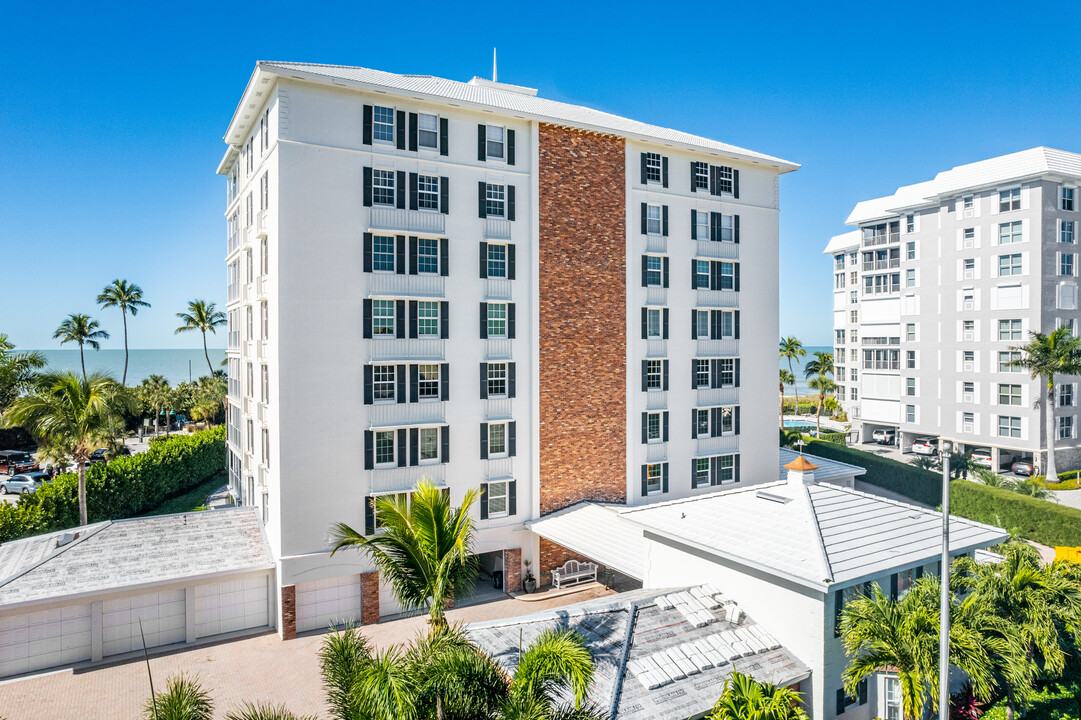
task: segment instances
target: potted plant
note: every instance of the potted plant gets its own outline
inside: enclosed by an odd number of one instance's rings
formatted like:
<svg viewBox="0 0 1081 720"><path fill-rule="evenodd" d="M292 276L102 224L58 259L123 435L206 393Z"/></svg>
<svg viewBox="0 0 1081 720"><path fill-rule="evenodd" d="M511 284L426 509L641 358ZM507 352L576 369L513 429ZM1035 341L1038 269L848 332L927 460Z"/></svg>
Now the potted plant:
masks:
<svg viewBox="0 0 1081 720"><path fill-rule="evenodd" d="M525 593L531 593L535 591L536 587L536 580L531 570L531 561L527 559L528 560L524 560L524 567L525 567L523 579L523 585Z"/></svg>

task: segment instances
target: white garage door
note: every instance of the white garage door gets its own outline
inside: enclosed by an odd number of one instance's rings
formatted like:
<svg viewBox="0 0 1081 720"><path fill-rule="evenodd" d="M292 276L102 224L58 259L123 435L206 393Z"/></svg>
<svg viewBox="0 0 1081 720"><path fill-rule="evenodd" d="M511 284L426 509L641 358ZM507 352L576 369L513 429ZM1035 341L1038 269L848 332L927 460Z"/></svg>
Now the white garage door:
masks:
<svg viewBox="0 0 1081 720"><path fill-rule="evenodd" d="M76 604L54 609L17 614L0 617L0 677L37 670L54 666L85 661L91 659L91 619L90 604Z"/></svg>
<svg viewBox="0 0 1081 720"><path fill-rule="evenodd" d="M380 581L379 587L380 609L380 617L384 618L402 613L402 608L394 596L390 585L384 582Z"/></svg>
<svg viewBox="0 0 1081 720"><path fill-rule="evenodd" d="M115 599L104 600L102 607L102 656L107 656L141 650L140 618L147 648L186 641L185 593L183 589L147 593Z"/></svg>
<svg viewBox="0 0 1081 720"><path fill-rule="evenodd" d="M361 611L360 575L350 575L309 582L296 583L296 628L298 632L313 630L326 630L331 624L338 625L361 622Z"/></svg>
<svg viewBox="0 0 1081 720"><path fill-rule="evenodd" d="M269 624L268 603L268 580L265 574L195 586L195 621L196 637L201 638L244 629L262 627Z"/></svg>

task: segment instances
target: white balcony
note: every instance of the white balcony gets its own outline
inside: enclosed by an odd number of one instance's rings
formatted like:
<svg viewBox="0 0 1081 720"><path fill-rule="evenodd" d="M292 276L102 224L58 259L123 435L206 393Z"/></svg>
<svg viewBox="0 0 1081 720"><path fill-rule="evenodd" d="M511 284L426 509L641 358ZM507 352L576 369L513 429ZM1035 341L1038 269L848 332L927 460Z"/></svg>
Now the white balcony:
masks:
<svg viewBox="0 0 1081 720"><path fill-rule="evenodd" d="M698 339L696 357L734 357L739 355L739 341L734 339Z"/></svg>
<svg viewBox="0 0 1081 720"><path fill-rule="evenodd" d="M239 248L241 235L239 230L235 230L227 239L227 255L231 255Z"/></svg>
<svg viewBox="0 0 1081 720"><path fill-rule="evenodd" d="M260 340L255 342L256 350L258 360L259 359L266 359L268 356L268 340Z"/></svg>
<svg viewBox="0 0 1081 720"><path fill-rule="evenodd" d="M668 237L661 235L647 235L646 240L646 253L667 253Z"/></svg>
<svg viewBox="0 0 1081 720"><path fill-rule="evenodd" d="M511 240L511 230L512 226L510 221L502 218L486 218L484 235L485 239L498 240Z"/></svg>
<svg viewBox="0 0 1081 720"><path fill-rule="evenodd" d="M707 258L730 259L738 259L739 255L739 244L731 242L717 242L705 240L697 240L697 248L696 257Z"/></svg>
<svg viewBox="0 0 1081 720"><path fill-rule="evenodd" d="M240 285L237 283L232 283L227 286L227 301L232 302L240 299Z"/></svg>
<svg viewBox="0 0 1081 720"><path fill-rule="evenodd" d="M697 295L696 305L700 308L739 308L739 293L733 290L720 290L716 291L701 288L696 291Z"/></svg>
<svg viewBox="0 0 1081 720"><path fill-rule="evenodd" d="M718 437L701 437L696 440L697 447L696 454L698 456L713 455L738 451L739 447L739 436L733 435L727 435Z"/></svg>
<svg viewBox="0 0 1081 720"><path fill-rule="evenodd" d="M229 331L227 334L228 350L240 350L240 331Z"/></svg>
<svg viewBox="0 0 1081 720"><path fill-rule="evenodd" d="M667 459L667 444L662 442L655 442L647 445L647 460L650 462L660 462Z"/></svg>
<svg viewBox="0 0 1081 720"><path fill-rule="evenodd" d="M413 490L422 478L428 478L437 486L446 486L446 465L441 463L421 466L370 470L371 479L370 484L372 493L382 493L399 492Z"/></svg>
<svg viewBox="0 0 1081 720"><path fill-rule="evenodd" d="M266 238L268 234L269 218L269 211L263 210L256 215L256 223L255 236L261 238Z"/></svg>
<svg viewBox="0 0 1081 720"><path fill-rule="evenodd" d="M647 340L647 345L646 358L663 358L667 357L667 341L660 339Z"/></svg>
<svg viewBox="0 0 1081 720"><path fill-rule="evenodd" d="M414 403L380 403L368 406L368 427L373 428L398 427L405 425L441 425L446 423L446 402L436 401L426 401Z"/></svg>
<svg viewBox="0 0 1081 720"><path fill-rule="evenodd" d="M653 306L663 306L667 304L667 289L660 287L646 287L646 305Z"/></svg>
<svg viewBox="0 0 1081 720"><path fill-rule="evenodd" d="M512 359L513 341L505 338L490 338L486 340L485 357L486 361L506 361Z"/></svg>
<svg viewBox="0 0 1081 720"><path fill-rule="evenodd" d="M647 403L647 410L661 410L667 408L667 397L668 393L664 391L653 390L646 393Z"/></svg>
<svg viewBox="0 0 1081 720"><path fill-rule="evenodd" d="M487 399L486 404L485 418L490 421L505 420L511 420L513 411L513 400L505 397Z"/></svg>
<svg viewBox="0 0 1081 720"><path fill-rule="evenodd" d="M370 274L370 295L388 295L396 297L408 296L441 297L445 296L445 277L437 275L415 275L378 272Z"/></svg>
<svg viewBox="0 0 1081 720"><path fill-rule="evenodd" d="M260 424L265 424L267 420L268 413L266 404L261 402L256 405L256 418Z"/></svg>
<svg viewBox="0 0 1081 720"><path fill-rule="evenodd" d="M445 357L445 349L446 341L441 339L393 339L378 338L368 342L370 360L383 362L396 361L443 361Z"/></svg>
<svg viewBox="0 0 1081 720"><path fill-rule="evenodd" d="M442 235L445 231L445 223L446 215L442 213L416 210L410 210L387 207L372 207L370 215L370 228L374 231L411 232Z"/></svg>
<svg viewBox="0 0 1081 720"><path fill-rule="evenodd" d="M256 295L260 298L265 298L268 292L269 278L264 275L260 275L255 279Z"/></svg>
<svg viewBox="0 0 1081 720"><path fill-rule="evenodd" d="M514 281L503 278L486 278L485 300L508 300L512 299L513 285Z"/></svg>
<svg viewBox="0 0 1081 720"><path fill-rule="evenodd" d="M706 407L724 405L737 404L739 400L739 388L733 387L725 387L723 388L700 388L696 391L697 395L696 407Z"/></svg>
<svg viewBox="0 0 1081 720"><path fill-rule="evenodd" d="M514 477L513 458L507 457L490 459L486 463L485 474L487 480L504 479L510 479Z"/></svg>
<svg viewBox="0 0 1081 720"><path fill-rule="evenodd" d="M243 300L254 300L256 291L254 282L251 283L247 283L243 285Z"/></svg>
<svg viewBox="0 0 1081 720"><path fill-rule="evenodd" d="M260 488L267 488L267 480L268 470L263 465L259 465L257 469L257 473L256 475L258 484Z"/></svg>

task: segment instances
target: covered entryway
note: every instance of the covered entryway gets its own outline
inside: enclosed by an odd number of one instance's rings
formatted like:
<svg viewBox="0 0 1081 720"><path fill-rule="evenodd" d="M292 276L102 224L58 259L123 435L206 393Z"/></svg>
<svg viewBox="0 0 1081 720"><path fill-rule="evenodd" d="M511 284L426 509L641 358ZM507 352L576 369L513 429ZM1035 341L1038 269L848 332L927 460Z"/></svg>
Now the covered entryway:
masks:
<svg viewBox="0 0 1081 720"><path fill-rule="evenodd" d="M20 613L0 617L0 677L29 672L63 664L91 660L92 649L91 607L88 602Z"/></svg>
<svg viewBox="0 0 1081 720"><path fill-rule="evenodd" d="M361 602L360 575L354 574L307 582L296 583L296 632L328 629L332 625L359 624L361 620Z"/></svg>
<svg viewBox="0 0 1081 720"><path fill-rule="evenodd" d="M599 566L598 581L618 584L621 588L640 587L643 576L645 546L640 528L620 517L619 511L627 506L604 504L584 501L546 516L527 525L531 531L541 538L538 581L541 585L550 583L550 570L561 565L568 559L590 560Z"/></svg>

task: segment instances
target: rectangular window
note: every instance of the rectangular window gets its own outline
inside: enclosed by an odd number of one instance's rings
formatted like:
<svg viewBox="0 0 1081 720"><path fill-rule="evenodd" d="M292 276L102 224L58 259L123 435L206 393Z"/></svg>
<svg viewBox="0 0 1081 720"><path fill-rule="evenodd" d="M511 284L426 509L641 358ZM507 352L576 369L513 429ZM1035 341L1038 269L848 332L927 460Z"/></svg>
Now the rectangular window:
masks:
<svg viewBox="0 0 1081 720"><path fill-rule="evenodd" d="M883 720L903 720L903 706L901 682L897 676L888 675L884 677L884 707L885 711Z"/></svg>
<svg viewBox="0 0 1081 720"><path fill-rule="evenodd" d="M709 261L703 260L695 260L696 280L696 288L710 288L710 265Z"/></svg>
<svg viewBox="0 0 1081 720"><path fill-rule="evenodd" d="M663 258L659 256L654 256L645 256L646 270L646 285L650 287L659 287L662 285L663 273Z"/></svg>
<svg viewBox="0 0 1081 720"><path fill-rule="evenodd" d="M439 274L439 240L432 238L419 238L417 245L417 261L418 265L417 269L420 274Z"/></svg>
<svg viewBox="0 0 1081 720"><path fill-rule="evenodd" d="M850 302L855 304L858 300L858 292L854 290L850 292Z"/></svg>
<svg viewBox="0 0 1081 720"><path fill-rule="evenodd" d="M906 352L906 369L916 369L916 351L910 350Z"/></svg>
<svg viewBox="0 0 1081 720"><path fill-rule="evenodd" d="M718 458L719 472L719 482L724 483L735 481L735 455L726 455Z"/></svg>
<svg viewBox="0 0 1081 720"><path fill-rule="evenodd" d="M418 366L418 396L420 400L429 399L440 399L440 364L422 364Z"/></svg>
<svg viewBox="0 0 1081 720"><path fill-rule="evenodd" d="M417 200L419 209L439 210L440 188L440 178L437 176L423 175L418 175L417 179L418 183L418 195Z"/></svg>
<svg viewBox="0 0 1081 720"><path fill-rule="evenodd" d="M389 337L393 337L395 333L395 301L391 300L374 300L372 303L373 315L373 335Z"/></svg>
<svg viewBox="0 0 1081 720"><path fill-rule="evenodd" d="M1074 403L1074 397L1073 386L1070 382L1059 385L1058 402L1059 407L1072 407Z"/></svg>
<svg viewBox="0 0 1081 720"><path fill-rule="evenodd" d="M438 461L439 457L440 433L439 428L435 427L419 428L419 448L418 457L420 462Z"/></svg>
<svg viewBox="0 0 1081 720"><path fill-rule="evenodd" d="M266 276L269 272L269 248L267 238L262 238L260 244L260 275Z"/></svg>
<svg viewBox="0 0 1081 720"><path fill-rule="evenodd" d="M916 396L916 378L906 378L906 394L909 396Z"/></svg>
<svg viewBox="0 0 1081 720"><path fill-rule="evenodd" d="M735 272L735 263L727 262L720 262L720 289L725 290L734 290Z"/></svg>
<svg viewBox="0 0 1081 720"><path fill-rule="evenodd" d="M720 362L720 373L719 384L723 387L735 386L735 359L722 359Z"/></svg>
<svg viewBox="0 0 1081 720"><path fill-rule="evenodd" d="M487 157L500 159L504 158L504 128L499 126L491 125L486 125L486 151Z"/></svg>
<svg viewBox="0 0 1081 720"><path fill-rule="evenodd" d="M1074 253L1059 253L1059 276L1073 276L1074 272Z"/></svg>
<svg viewBox="0 0 1081 720"><path fill-rule="evenodd" d="M999 245L1018 243L1022 241L1022 225L1021 221L1013 221L1015 222L1001 223L999 226Z"/></svg>
<svg viewBox="0 0 1081 720"><path fill-rule="evenodd" d="M395 240L394 236L387 236L375 235L373 238L373 245L372 266L374 271L380 271L395 272L395 262L396 255Z"/></svg>
<svg viewBox="0 0 1081 720"><path fill-rule="evenodd" d="M1021 319L1007 319L998 321L998 340L1021 340Z"/></svg>
<svg viewBox="0 0 1081 720"><path fill-rule="evenodd" d="M418 115L418 143L419 147L435 149L438 147L438 119L436 115L420 113Z"/></svg>
<svg viewBox="0 0 1081 720"><path fill-rule="evenodd" d="M699 240L704 240L711 239L710 216L709 212L698 210L695 215L695 237Z"/></svg>
<svg viewBox="0 0 1081 720"><path fill-rule="evenodd" d="M417 305L418 318L417 319L418 325L417 329L418 333L418 337L438 338L440 334L440 304L436 301L419 301Z"/></svg>
<svg viewBox="0 0 1081 720"><path fill-rule="evenodd" d="M507 446L506 442L507 434L507 425L504 423L496 423L492 424L488 424L488 431L489 435L488 442L488 449L489 457L504 455L507 451Z"/></svg>
<svg viewBox="0 0 1081 720"><path fill-rule="evenodd" d="M734 242L734 216L730 215L721 215L720 234L720 238L722 242Z"/></svg>
<svg viewBox="0 0 1081 720"><path fill-rule="evenodd" d="M1010 364L1019 360L1022 353L1010 351L1008 352L999 352L998 355L999 358L998 367L999 372L1022 372L1024 369Z"/></svg>
<svg viewBox="0 0 1081 720"><path fill-rule="evenodd" d="M487 303L487 333L488 337L506 337L507 333L507 303Z"/></svg>
<svg viewBox="0 0 1081 720"><path fill-rule="evenodd" d="M906 342L914 342L916 339L916 325L913 323L906 323Z"/></svg>
<svg viewBox="0 0 1081 720"><path fill-rule="evenodd" d="M974 382L970 381L964 381L962 387L963 393L966 395L972 395L974 392Z"/></svg>
<svg viewBox="0 0 1081 720"><path fill-rule="evenodd" d="M506 277L507 273L507 259L508 253L506 245L487 243L487 276L490 278L499 278Z"/></svg>
<svg viewBox="0 0 1081 720"><path fill-rule="evenodd" d="M853 323L857 323L858 321L858 311L856 310L851 310L850 313L850 322Z"/></svg>
<svg viewBox="0 0 1081 720"><path fill-rule="evenodd" d="M261 454L262 461L265 467L270 467L270 448L269 431L267 428L263 428L261 432L262 456Z"/></svg>
<svg viewBox="0 0 1081 720"><path fill-rule="evenodd" d="M1021 397L1021 385L1013 384L998 384L999 402L1000 405L1015 405L1019 406L1022 404Z"/></svg>
<svg viewBox="0 0 1081 720"><path fill-rule="evenodd" d="M721 426L720 430L722 435L731 435L735 433L735 427L734 423L735 411L735 407L723 407L721 410Z"/></svg>
<svg viewBox="0 0 1081 720"><path fill-rule="evenodd" d="M662 483L663 469L662 464L648 464L646 467L646 488L647 494L657 493L662 491Z"/></svg>
<svg viewBox="0 0 1081 720"><path fill-rule="evenodd" d="M646 386L647 390L662 389L663 383L663 364L661 360L647 360L646 365Z"/></svg>
<svg viewBox="0 0 1081 720"><path fill-rule="evenodd" d="M916 286L916 273L915 269L906 269L906 287L911 288Z"/></svg>
<svg viewBox="0 0 1081 720"><path fill-rule="evenodd" d="M1074 209L1075 189L1071 187L1062 187L1060 191L1060 197L1061 201L1060 205L1060 209L1064 211L1073 211Z"/></svg>
<svg viewBox="0 0 1081 720"><path fill-rule="evenodd" d="M487 392L488 396L503 396L507 394L507 363L488 363Z"/></svg>
<svg viewBox="0 0 1081 720"><path fill-rule="evenodd" d="M487 217L505 217L506 185L487 183L485 197L485 213ZM492 126L488 126L490 131Z"/></svg>
<svg viewBox="0 0 1081 720"><path fill-rule="evenodd" d="M906 216L906 232L911 233L915 232L915 217L912 213Z"/></svg>
<svg viewBox="0 0 1081 720"><path fill-rule="evenodd" d="M694 461L694 488L704 487L710 485L710 458L696 458Z"/></svg>
<svg viewBox="0 0 1081 720"><path fill-rule="evenodd" d="M850 401L858 401L858 391L856 387L852 387L850 390Z"/></svg>
<svg viewBox="0 0 1081 720"><path fill-rule="evenodd" d="M695 437L708 437L710 434L710 413L708 409L698 409L696 412L696 418Z"/></svg>
<svg viewBox="0 0 1081 720"><path fill-rule="evenodd" d="M646 311L647 319L647 338L660 338L662 335L662 310L657 308L651 308Z"/></svg>
<svg viewBox="0 0 1081 720"><path fill-rule="evenodd" d="M395 142L395 127L394 112L393 108L378 106L373 106L373 138L380 141L391 142Z"/></svg>
<svg viewBox="0 0 1081 720"><path fill-rule="evenodd" d="M721 316L721 339L731 339L735 337L734 323L735 319L735 312L722 311Z"/></svg>
<svg viewBox="0 0 1081 720"><path fill-rule="evenodd" d="M694 162L694 185L696 189L709 189L709 167L707 163L703 162Z"/></svg>
<svg viewBox="0 0 1081 720"><path fill-rule="evenodd" d="M1020 275L1022 271L1021 261L1022 255L1018 253L1017 254L1003 255L999 256L998 261L999 276L1013 276Z"/></svg>
<svg viewBox="0 0 1081 720"><path fill-rule="evenodd" d="M1059 242L1070 244L1074 243L1075 239L1074 226L1075 226L1074 221L1061 220L1060 225Z"/></svg>
<svg viewBox="0 0 1081 720"><path fill-rule="evenodd" d="M372 174L372 200L374 205L384 205L395 206L396 193L395 172L391 170L373 169Z"/></svg>
<svg viewBox="0 0 1081 720"><path fill-rule="evenodd" d="M1058 439L1068 439L1073 437L1073 416L1064 416L1058 418Z"/></svg>
<svg viewBox="0 0 1081 720"><path fill-rule="evenodd" d="M695 313L696 331L695 336L698 338L710 338L710 333L709 320L710 318L708 310L700 310Z"/></svg>
<svg viewBox="0 0 1081 720"><path fill-rule="evenodd" d="M1000 437L1021 438L1021 418L1012 416L998 416L998 434Z"/></svg>
<svg viewBox="0 0 1081 720"><path fill-rule="evenodd" d="M261 402L265 403L269 402L270 389L269 384L269 367L266 365L261 365L261 393L260 398Z"/></svg>
<svg viewBox="0 0 1081 720"><path fill-rule="evenodd" d="M647 234L658 235L662 235L662 207L659 205L651 205L646 205L646 226Z"/></svg>
<svg viewBox="0 0 1081 720"><path fill-rule="evenodd" d="M1020 188L1012 188L1012 189L1000 191L999 196L1000 207L999 208L1000 212L1004 212L1014 210L1019 210L1021 206L1020 199Z"/></svg>
<svg viewBox="0 0 1081 720"><path fill-rule="evenodd" d="M916 256L916 244L913 240L906 243L906 260L915 260Z"/></svg>
<svg viewBox="0 0 1081 720"><path fill-rule="evenodd" d="M717 188L720 193L733 194L733 168L725 166L719 166L717 170L718 183Z"/></svg>
<svg viewBox="0 0 1081 720"><path fill-rule="evenodd" d="M375 447L375 463L378 465L395 463L395 440L396 432L392 430L390 431L378 431L374 433Z"/></svg>
<svg viewBox="0 0 1081 720"><path fill-rule="evenodd" d="M505 517L508 513L508 484L506 481L489 483L487 488L488 502L488 512L489 518Z"/></svg>
<svg viewBox="0 0 1081 720"><path fill-rule="evenodd" d="M659 153L647 152L645 156L646 182L655 182L660 183L662 180L661 167L662 169L662 161Z"/></svg>
<svg viewBox="0 0 1081 720"><path fill-rule="evenodd" d="M964 412L962 415L962 428L964 432L974 432L974 413L970 412Z"/></svg>
<svg viewBox="0 0 1081 720"><path fill-rule="evenodd" d="M912 405L906 405L906 423L916 423L916 406Z"/></svg>
<svg viewBox="0 0 1081 720"><path fill-rule="evenodd" d="M383 401L388 401L393 402L396 398L395 386L396 376L395 365L375 365L373 368L373 398L376 402Z"/></svg>
<svg viewBox="0 0 1081 720"><path fill-rule="evenodd" d="M662 418L660 413L649 413L647 416L647 441L660 441L662 438Z"/></svg>

